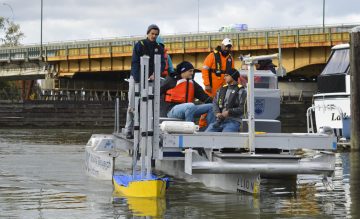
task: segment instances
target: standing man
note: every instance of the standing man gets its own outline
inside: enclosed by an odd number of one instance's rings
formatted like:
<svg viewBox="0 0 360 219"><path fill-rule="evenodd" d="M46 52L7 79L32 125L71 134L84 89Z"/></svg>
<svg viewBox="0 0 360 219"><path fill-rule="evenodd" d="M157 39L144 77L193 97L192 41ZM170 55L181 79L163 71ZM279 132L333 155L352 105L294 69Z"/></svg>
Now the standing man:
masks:
<svg viewBox="0 0 360 219"><path fill-rule="evenodd" d="M242 118L245 111L245 106L247 95L246 89L241 85L237 83L238 79L240 76L239 72L235 69L233 69L224 76L226 84L217 91L216 96L213 101L213 110L216 118L215 122L210 124L206 130L206 132L239 132Z"/></svg>
<svg viewBox="0 0 360 219"><path fill-rule="evenodd" d="M208 114L207 118L208 124L215 121L214 115L212 111L212 98L207 95L199 84L198 84L193 80L193 76L194 72L199 70L194 69L193 65L190 62L184 61L177 65L175 73L172 75L167 76L167 77L160 89L160 95L165 94L165 102L167 105L167 117L172 118L182 119L186 121L194 121L194 117L198 117L206 112ZM195 105L194 103L195 97L206 104Z"/></svg>
<svg viewBox="0 0 360 219"><path fill-rule="evenodd" d="M162 46L156 42L156 38L159 36L160 30L158 26L152 23L147 29L147 38L137 42L134 47L132 56L131 73L129 80L129 86L128 99L129 103L128 107L127 114L125 129L127 139L133 139L134 118L135 104L135 83L139 83L140 79L140 57L146 55L150 57L149 64L149 80L154 80L154 56L158 53L161 57L161 72L163 72L165 67L164 51Z"/></svg>
<svg viewBox="0 0 360 219"><path fill-rule="evenodd" d="M234 66L234 62L233 58L230 53L232 46L232 42L230 38L225 38L222 42L221 46L216 47L214 51L209 54L205 59L202 71L202 76L204 83L206 92L209 96L214 97L217 91L224 83L224 74L230 71Z"/></svg>

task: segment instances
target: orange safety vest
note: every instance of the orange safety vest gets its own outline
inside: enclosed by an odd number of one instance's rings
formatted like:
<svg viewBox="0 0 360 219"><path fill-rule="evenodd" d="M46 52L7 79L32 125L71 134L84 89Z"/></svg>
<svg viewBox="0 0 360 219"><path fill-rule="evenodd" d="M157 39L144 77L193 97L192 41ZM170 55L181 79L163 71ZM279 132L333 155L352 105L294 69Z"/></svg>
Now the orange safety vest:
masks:
<svg viewBox="0 0 360 219"><path fill-rule="evenodd" d="M207 123L206 116L207 118L207 113L204 114L203 113L200 117L199 122L199 128L203 128L207 126L208 124Z"/></svg>
<svg viewBox="0 0 360 219"><path fill-rule="evenodd" d="M179 81L178 79L176 86L173 88L166 91L165 100L166 102L173 103L182 103L193 102L194 100L194 91L195 93L194 81L191 79L180 79Z"/></svg>
<svg viewBox="0 0 360 219"><path fill-rule="evenodd" d="M230 54L226 57L220 54L220 48L216 48L214 51L207 56L204 62L204 66L202 70L202 75L205 87L209 85L213 88L212 89L211 93L207 92L206 92L209 96L213 97L216 95L216 91L225 83L224 76L225 72L227 72L234 68L234 63L233 58Z"/></svg>

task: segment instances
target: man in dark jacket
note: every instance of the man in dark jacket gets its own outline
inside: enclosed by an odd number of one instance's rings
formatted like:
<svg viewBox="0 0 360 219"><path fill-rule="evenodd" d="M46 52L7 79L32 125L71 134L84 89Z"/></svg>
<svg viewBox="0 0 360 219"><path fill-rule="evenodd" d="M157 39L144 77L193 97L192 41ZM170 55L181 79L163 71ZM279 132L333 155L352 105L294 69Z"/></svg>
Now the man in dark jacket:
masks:
<svg viewBox="0 0 360 219"><path fill-rule="evenodd" d="M161 95L165 94L165 101L168 105L167 112L168 110L167 117L172 118L182 119L186 121L194 121L194 117L200 117L203 113L208 113L207 120L209 124L215 120L214 115L212 112L212 98L208 96L200 85L193 80L193 76L194 72L200 72L199 70L195 69L190 62L184 61L177 65L176 71L172 76L168 76L163 84L160 89L160 93ZM195 105L194 103L195 97L206 104Z"/></svg>
<svg viewBox="0 0 360 219"><path fill-rule="evenodd" d="M161 57L161 72L163 72L165 67L164 50L162 46L156 42L156 38L159 36L160 30L158 26L153 24L148 27L147 32L147 38L137 42L134 47L132 56L131 73L129 80L129 86L128 99L129 103L127 113L126 124L125 126L126 138L131 139L133 138L134 117L135 105L134 87L136 82L137 84L140 80L140 57L146 55L150 57L149 64L149 80L154 80L154 56L158 53Z"/></svg>
<svg viewBox="0 0 360 219"><path fill-rule="evenodd" d="M164 50L164 49L160 44L156 42L156 40L160 32L160 30L158 26L154 24L153 24L148 27L147 32L147 38L139 41L135 44L133 51L132 58L131 71L131 75L134 79L136 83L140 81L140 57L144 55L146 55L150 57L149 64L149 77L152 81L153 80L154 68L154 55L159 54L161 57L161 72L163 72L165 67Z"/></svg>
<svg viewBox="0 0 360 219"><path fill-rule="evenodd" d="M224 76L226 84L218 90L215 97L213 101L213 109L216 119L214 123L210 124L206 130L206 132L239 132L240 128L240 124L244 114L245 110L245 106L247 95L246 89L241 85L237 83L238 79L240 76L239 72L235 69L232 69L230 73L225 73L225 76Z"/></svg>

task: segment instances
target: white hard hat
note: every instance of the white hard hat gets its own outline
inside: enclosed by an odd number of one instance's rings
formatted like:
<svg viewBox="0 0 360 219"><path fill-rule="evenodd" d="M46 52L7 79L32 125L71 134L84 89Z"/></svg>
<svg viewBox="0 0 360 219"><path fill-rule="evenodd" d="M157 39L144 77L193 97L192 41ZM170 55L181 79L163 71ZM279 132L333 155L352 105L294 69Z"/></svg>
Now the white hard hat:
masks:
<svg viewBox="0 0 360 219"><path fill-rule="evenodd" d="M231 45L232 45L232 43L231 39L227 38L225 38L222 42L222 43L224 46Z"/></svg>

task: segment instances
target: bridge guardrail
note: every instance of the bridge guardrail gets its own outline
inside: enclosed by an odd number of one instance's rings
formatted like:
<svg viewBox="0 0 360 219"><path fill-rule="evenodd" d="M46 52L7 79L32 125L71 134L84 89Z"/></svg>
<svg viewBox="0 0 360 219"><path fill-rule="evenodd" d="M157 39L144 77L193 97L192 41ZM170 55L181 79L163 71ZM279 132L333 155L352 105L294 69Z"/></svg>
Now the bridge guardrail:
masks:
<svg viewBox="0 0 360 219"><path fill-rule="evenodd" d="M305 46L315 46L320 43L344 42L349 41L349 30L357 25L338 25L336 26L328 26L324 29L321 27L295 28L291 29L273 29L261 31L249 31L230 33L217 32L213 33L186 34L180 35L163 36L164 41L170 53L199 52L207 52L219 45L223 38L227 37L233 40L233 46L234 50L266 49L273 48L277 48L278 38L278 33L280 32L282 45L288 44L294 47ZM142 37L102 40L66 42L43 44L43 53L47 61L68 60L70 55L78 59L95 58L99 58L102 56L120 57L118 56L131 56L133 46ZM6 62L19 60L40 59L40 45L33 45L31 46L23 46L12 48L0 48L0 62Z"/></svg>

